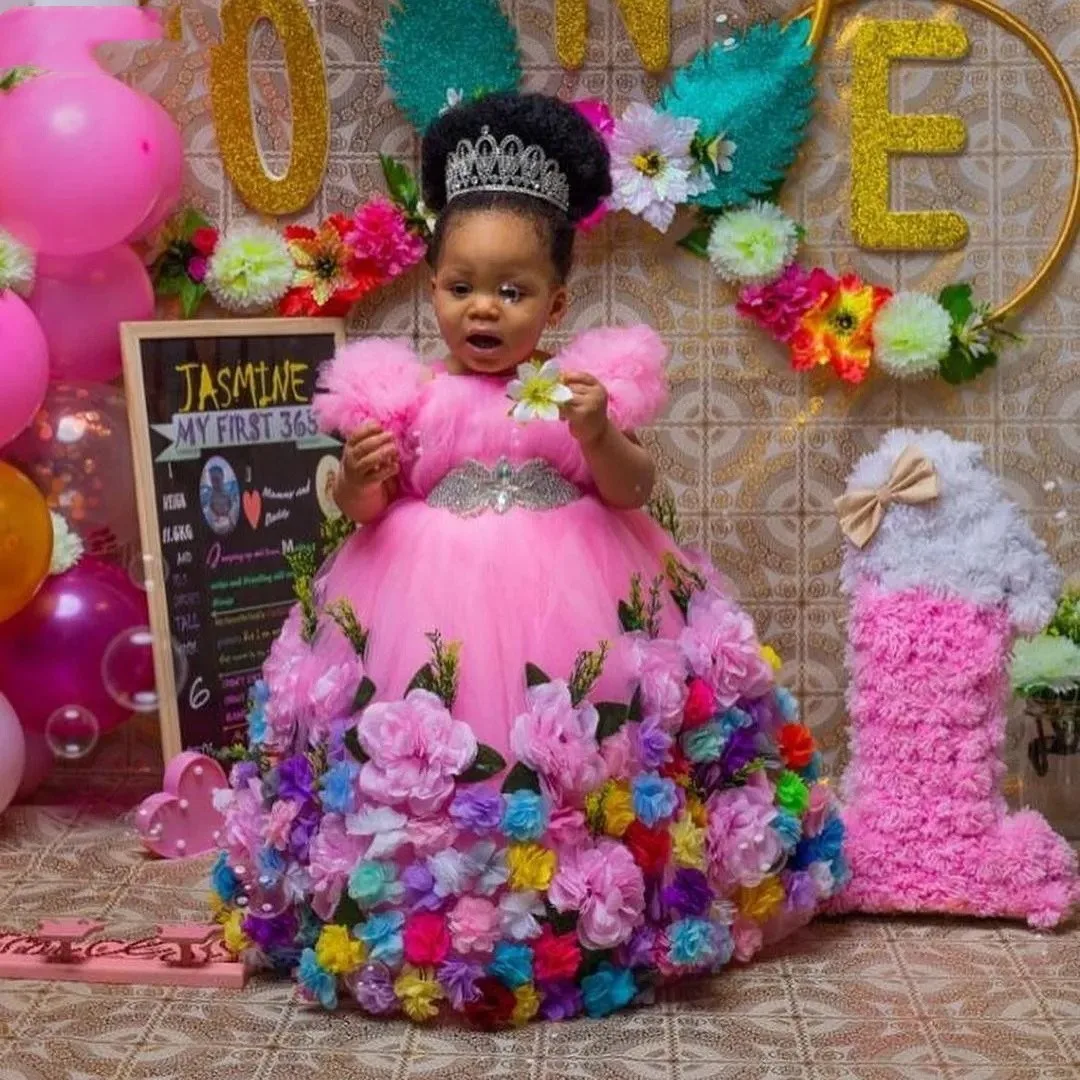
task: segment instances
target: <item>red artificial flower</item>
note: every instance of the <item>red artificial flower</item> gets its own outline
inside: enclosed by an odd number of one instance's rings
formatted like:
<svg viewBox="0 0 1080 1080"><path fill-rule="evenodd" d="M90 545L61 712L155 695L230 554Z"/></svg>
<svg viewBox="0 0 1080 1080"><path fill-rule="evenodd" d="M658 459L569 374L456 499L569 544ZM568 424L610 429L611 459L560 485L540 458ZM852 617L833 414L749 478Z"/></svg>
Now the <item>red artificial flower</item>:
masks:
<svg viewBox="0 0 1080 1080"><path fill-rule="evenodd" d="M778 734L778 744L781 756L787 766L791 769L801 769L809 765L815 751L815 741L808 727L802 724L788 723L781 727Z"/></svg>
<svg viewBox="0 0 1080 1080"><path fill-rule="evenodd" d="M451 941L445 917L438 913L422 912L409 916L405 923L403 931L405 956L409 963L418 966L429 966L438 964L445 960L450 951Z"/></svg>
<svg viewBox="0 0 1080 1080"><path fill-rule="evenodd" d="M672 845L671 834L665 829L648 828L639 821L633 821L623 835L623 841L630 851L635 861L647 877L657 877L662 874L669 861Z"/></svg>
<svg viewBox="0 0 1080 1080"><path fill-rule="evenodd" d="M670 752L670 759L660 767L659 772L661 776L678 782L689 775L690 769L690 764L679 742L675 742Z"/></svg>
<svg viewBox="0 0 1080 1080"><path fill-rule="evenodd" d="M510 1025L512 1014L516 1005L516 998L513 992L497 979L490 976L483 976L476 981L475 988L479 993L475 999L465 1004L463 1012L467 1020L476 1027L485 1031L495 1031Z"/></svg>
<svg viewBox="0 0 1080 1080"><path fill-rule="evenodd" d="M690 730L701 726L709 721L716 711L716 694L707 682L699 677L695 677L689 682L687 700L684 707L683 730Z"/></svg>
<svg viewBox="0 0 1080 1080"><path fill-rule="evenodd" d="M534 975L537 980L574 979L581 963L581 949L574 934L556 934L549 925L545 925L540 937L531 942L534 952Z"/></svg>
<svg viewBox="0 0 1080 1080"><path fill-rule="evenodd" d="M208 257L214 253L220 236L218 230L212 227L200 227L194 231L189 242L200 256Z"/></svg>

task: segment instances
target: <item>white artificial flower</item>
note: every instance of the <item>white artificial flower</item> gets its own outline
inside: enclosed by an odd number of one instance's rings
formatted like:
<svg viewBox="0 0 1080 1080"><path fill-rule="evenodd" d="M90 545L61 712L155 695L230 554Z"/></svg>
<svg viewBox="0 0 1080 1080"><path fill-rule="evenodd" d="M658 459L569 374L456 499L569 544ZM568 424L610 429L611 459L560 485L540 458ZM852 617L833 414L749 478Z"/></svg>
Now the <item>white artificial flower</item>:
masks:
<svg viewBox="0 0 1080 1080"><path fill-rule="evenodd" d="M351 835L372 837L372 844L364 856L368 859L377 859L393 854L407 840L406 827L409 819L404 815L387 807L379 807L355 814L348 815L345 820L346 832Z"/></svg>
<svg viewBox="0 0 1080 1080"><path fill-rule="evenodd" d="M546 910L543 902L535 891L512 891L507 893L499 900L500 928L502 935L515 941L524 941L540 936L541 926L537 920L537 916L543 916Z"/></svg>
<svg viewBox="0 0 1080 1080"><path fill-rule="evenodd" d="M464 853L456 849L451 848L436 853L428 858L427 867L432 875L434 882L433 890L436 896L442 897L457 896L466 892L475 873L474 865Z"/></svg>
<svg viewBox="0 0 1080 1080"><path fill-rule="evenodd" d="M490 896L506 883L508 876L504 850L497 850L494 841L478 841L467 852L470 873L475 878L473 891L479 895Z"/></svg>
<svg viewBox="0 0 1080 1080"><path fill-rule="evenodd" d="M11 289L21 296L28 296L33 288L35 273L35 258L33 252L8 232L0 228L0 291Z"/></svg>
<svg viewBox="0 0 1080 1080"><path fill-rule="evenodd" d="M972 357L976 358L989 352L990 346L990 329L984 324L984 311L975 311L967 319L962 327L957 332L957 338L968 350Z"/></svg>
<svg viewBox="0 0 1080 1080"><path fill-rule="evenodd" d="M84 545L78 534L71 530L63 516L51 510L50 515L53 528L53 545L49 571L51 575L62 574L77 564L84 553Z"/></svg>
<svg viewBox="0 0 1080 1080"><path fill-rule="evenodd" d="M722 279L744 285L765 284L775 279L793 259L798 243L798 229L794 221L772 203L755 201L744 207L726 212L715 220L708 241L708 255L713 268Z"/></svg>
<svg viewBox="0 0 1080 1080"><path fill-rule="evenodd" d="M900 291L892 296L875 315L872 327L875 360L881 368L894 377L914 378L938 373L940 361L948 354L952 341L952 321L949 312L933 298L925 294L912 291Z"/></svg>
<svg viewBox="0 0 1080 1080"><path fill-rule="evenodd" d="M535 419L554 421L560 419L559 406L571 400L573 396L571 390L562 383L560 370L555 360L547 360L541 364L531 361L518 365L517 376L507 386L507 396L515 402L510 414L518 422L527 422Z"/></svg>

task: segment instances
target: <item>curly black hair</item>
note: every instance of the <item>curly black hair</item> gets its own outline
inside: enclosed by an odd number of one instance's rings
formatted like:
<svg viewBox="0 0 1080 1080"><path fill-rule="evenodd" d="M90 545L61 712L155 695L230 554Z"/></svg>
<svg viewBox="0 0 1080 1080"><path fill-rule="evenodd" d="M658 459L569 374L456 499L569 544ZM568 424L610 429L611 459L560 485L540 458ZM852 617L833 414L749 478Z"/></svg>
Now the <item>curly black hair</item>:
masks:
<svg viewBox="0 0 1080 1080"><path fill-rule="evenodd" d="M442 243L455 218L469 211L503 209L526 216L548 243L558 282L566 281L572 262L575 223L591 214L612 189L608 150L603 140L587 120L570 105L549 95L500 93L489 95L450 109L431 123L423 138L421 171L424 202L439 215L427 258L432 265L437 265ZM459 195L448 204L446 188L446 160L461 139L475 140L485 126L497 140L514 133L527 145L538 145L557 162L569 181L570 199L567 213L545 201L523 193L477 191Z"/></svg>

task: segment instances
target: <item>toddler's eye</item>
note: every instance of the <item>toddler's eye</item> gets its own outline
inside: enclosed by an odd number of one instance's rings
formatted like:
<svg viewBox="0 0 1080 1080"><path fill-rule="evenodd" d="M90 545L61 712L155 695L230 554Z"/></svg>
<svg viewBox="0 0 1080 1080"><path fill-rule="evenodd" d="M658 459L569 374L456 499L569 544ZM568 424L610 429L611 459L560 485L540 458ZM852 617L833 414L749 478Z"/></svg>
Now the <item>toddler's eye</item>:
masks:
<svg viewBox="0 0 1080 1080"><path fill-rule="evenodd" d="M505 284L500 287L499 292L500 298L511 303L517 303L522 297L522 292L517 286L509 284Z"/></svg>
<svg viewBox="0 0 1080 1080"><path fill-rule="evenodd" d="M462 282L457 282L451 285L450 290L453 296L458 298L462 298L468 295L471 290L469 284Z"/></svg>

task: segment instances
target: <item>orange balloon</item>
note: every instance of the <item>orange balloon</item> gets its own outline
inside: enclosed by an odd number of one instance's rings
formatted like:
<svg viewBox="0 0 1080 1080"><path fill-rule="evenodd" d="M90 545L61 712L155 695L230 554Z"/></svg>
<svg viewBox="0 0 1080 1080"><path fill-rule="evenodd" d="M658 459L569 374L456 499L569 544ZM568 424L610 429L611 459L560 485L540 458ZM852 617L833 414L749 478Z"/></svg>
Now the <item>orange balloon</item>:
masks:
<svg viewBox="0 0 1080 1080"><path fill-rule="evenodd" d="M0 623L22 610L34 595L47 575L52 555L53 529L46 501L35 485L22 472L0 460Z"/></svg>

